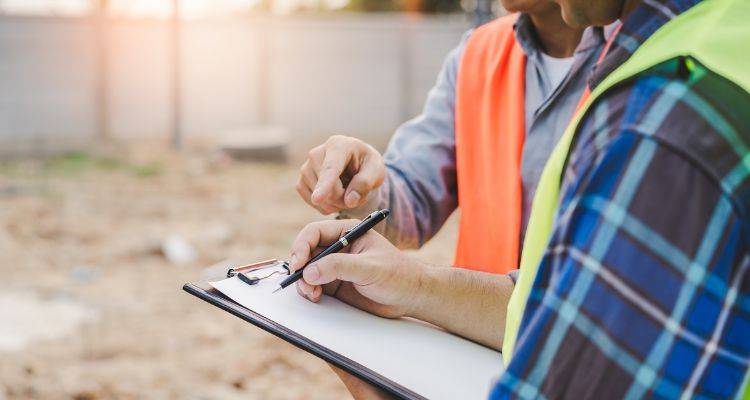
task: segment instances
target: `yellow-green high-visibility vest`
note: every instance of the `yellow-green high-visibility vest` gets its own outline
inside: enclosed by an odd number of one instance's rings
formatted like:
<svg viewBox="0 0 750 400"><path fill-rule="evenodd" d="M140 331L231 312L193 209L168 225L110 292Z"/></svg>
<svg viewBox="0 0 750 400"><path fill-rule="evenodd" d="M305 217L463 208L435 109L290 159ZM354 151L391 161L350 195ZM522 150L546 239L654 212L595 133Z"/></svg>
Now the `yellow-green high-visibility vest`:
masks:
<svg viewBox="0 0 750 400"><path fill-rule="evenodd" d="M520 265L520 275L509 303L503 347L503 357L506 365L510 362L524 310L544 252L548 243L557 209L561 178L573 139L582 120L587 116L591 105L615 86L635 78L664 63L684 57L686 65L696 66L690 73L710 72L721 76L733 82L750 97L750 0L705 0L665 24L640 46L632 56L598 85L573 119L548 160L538 185L523 246ZM745 394L750 398L750 385L746 384Z"/></svg>

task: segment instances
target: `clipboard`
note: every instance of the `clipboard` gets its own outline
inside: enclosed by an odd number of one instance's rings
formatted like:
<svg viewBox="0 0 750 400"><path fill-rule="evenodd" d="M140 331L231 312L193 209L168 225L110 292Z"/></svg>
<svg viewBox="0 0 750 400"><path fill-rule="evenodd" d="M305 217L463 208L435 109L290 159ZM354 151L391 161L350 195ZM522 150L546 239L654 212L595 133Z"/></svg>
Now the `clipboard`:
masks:
<svg viewBox="0 0 750 400"><path fill-rule="evenodd" d="M277 287L277 281L290 273L288 263L276 260L266 261L229 269L226 262L210 268L214 273L202 277L203 283L189 283L182 286L185 291L301 349L322 359L400 399L484 399L489 393L491 383L502 370L501 354L496 351L447 332L433 325L409 318L386 319L360 310L332 297L324 296L319 303L312 303L302 298L292 289L273 294L271 290Z"/></svg>
<svg viewBox="0 0 750 400"><path fill-rule="evenodd" d="M349 359L298 334L235 302L215 289L203 283L188 283L183 286L183 290L194 296L239 318L287 342L328 362L400 399L426 399L419 395L397 383L392 381Z"/></svg>

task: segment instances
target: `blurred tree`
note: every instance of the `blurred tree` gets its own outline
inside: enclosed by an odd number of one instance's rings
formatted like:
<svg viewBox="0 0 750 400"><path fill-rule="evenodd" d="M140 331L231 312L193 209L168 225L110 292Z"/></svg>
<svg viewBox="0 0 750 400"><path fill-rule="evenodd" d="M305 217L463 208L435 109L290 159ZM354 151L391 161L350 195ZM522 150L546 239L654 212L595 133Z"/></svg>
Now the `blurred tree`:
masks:
<svg viewBox="0 0 750 400"><path fill-rule="evenodd" d="M395 11L399 9L398 1L393 0L351 0L346 8L348 10L357 11L374 12L391 11Z"/></svg>
<svg viewBox="0 0 750 400"><path fill-rule="evenodd" d="M272 8L272 0L259 0L256 4L252 6L253 9L267 12L271 10Z"/></svg>
<svg viewBox="0 0 750 400"><path fill-rule="evenodd" d="M409 0L415 3L419 3L418 11L426 13L445 13L461 11L461 2L457 0ZM410 1L404 1L408 3Z"/></svg>
<svg viewBox="0 0 750 400"><path fill-rule="evenodd" d="M406 11L429 13L439 13L456 12L462 10L460 0L351 0L346 9L355 11L376 12L405 10Z"/></svg>
<svg viewBox="0 0 750 400"><path fill-rule="evenodd" d="M338 9L356 12L385 12L402 11L426 13L442 13L459 12L463 10L461 0L342 0L346 5L340 8L331 4L342 1L318 0L257 0L251 8L257 11L267 11L274 12L282 9L286 11L281 13L308 11L328 11ZM471 0L468 0L472 5Z"/></svg>

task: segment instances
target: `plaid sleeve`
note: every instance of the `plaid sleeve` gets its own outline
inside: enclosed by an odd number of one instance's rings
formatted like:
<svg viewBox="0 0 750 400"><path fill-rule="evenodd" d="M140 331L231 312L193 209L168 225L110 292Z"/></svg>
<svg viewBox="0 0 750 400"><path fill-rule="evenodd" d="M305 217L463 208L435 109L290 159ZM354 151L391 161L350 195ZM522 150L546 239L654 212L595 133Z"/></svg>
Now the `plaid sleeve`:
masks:
<svg viewBox="0 0 750 400"><path fill-rule="evenodd" d="M644 398L727 398L738 395L750 364L750 263L746 208L727 184L727 180L712 174L660 135L672 134L720 143L723 126L718 126L691 88L658 77L646 79L599 104L583 129L566 174L561 203L550 244L540 266L522 322L513 359L493 389L491 398L568 398L575 399ZM750 169L748 152L730 148L720 158L737 182L746 182Z"/></svg>

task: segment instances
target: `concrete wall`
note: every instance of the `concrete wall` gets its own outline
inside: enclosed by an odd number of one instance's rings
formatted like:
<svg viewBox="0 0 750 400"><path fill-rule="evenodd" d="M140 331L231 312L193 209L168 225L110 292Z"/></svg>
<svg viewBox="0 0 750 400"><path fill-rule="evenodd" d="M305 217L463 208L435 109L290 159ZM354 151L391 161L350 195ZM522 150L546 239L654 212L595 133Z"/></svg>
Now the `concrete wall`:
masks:
<svg viewBox="0 0 750 400"><path fill-rule="evenodd" d="M94 95L95 57L92 26L79 19L1 19L0 24L0 152L30 152L49 145L54 142L67 147L79 147L95 134L96 106Z"/></svg>
<svg viewBox="0 0 750 400"><path fill-rule="evenodd" d="M462 16L417 18L404 15L328 15L285 18L265 17L241 19L191 21L184 24L182 36L181 122L186 140L217 136L223 131L266 124L287 126L294 137L303 142L315 142L332 133L345 133L365 137L387 137L404 120L418 113L445 54L458 43L469 22ZM99 78L96 25L91 19L33 18L0 18L0 153L12 154L66 150L83 146L100 136L98 118L104 115L107 135L117 140L168 139L172 119L172 89L169 27L163 20L107 20L106 49L106 109L101 110L97 88Z"/></svg>

